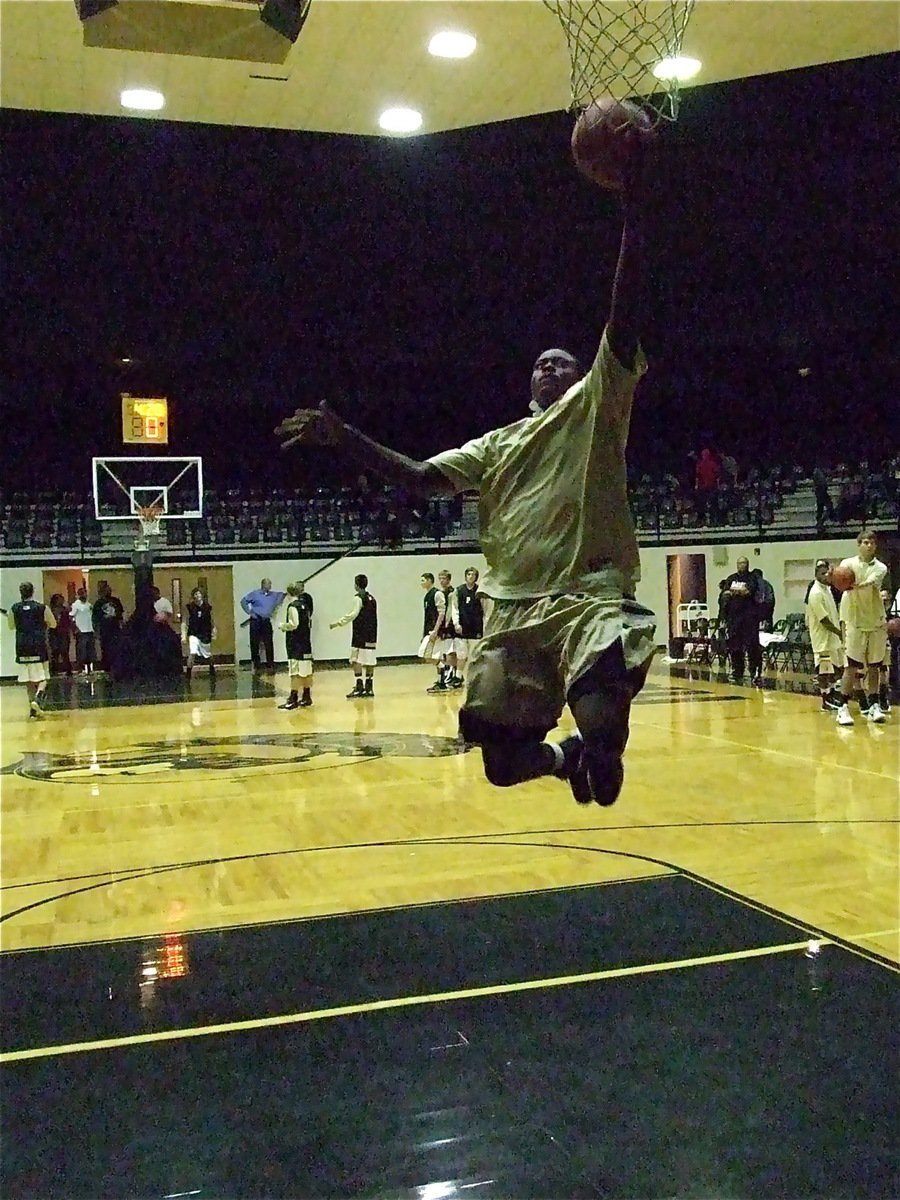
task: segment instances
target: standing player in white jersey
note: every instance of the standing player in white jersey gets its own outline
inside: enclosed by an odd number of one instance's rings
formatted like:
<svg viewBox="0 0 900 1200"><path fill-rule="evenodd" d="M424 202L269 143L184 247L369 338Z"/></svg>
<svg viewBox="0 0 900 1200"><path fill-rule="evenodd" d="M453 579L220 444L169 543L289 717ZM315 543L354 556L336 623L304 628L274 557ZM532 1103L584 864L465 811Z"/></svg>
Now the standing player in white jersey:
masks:
<svg viewBox="0 0 900 1200"><path fill-rule="evenodd" d="M876 532L864 528L857 537L858 555L843 560L839 566L851 569L855 578L855 585L842 594L840 616L843 623L847 662L842 681L842 701L836 719L840 725L853 725L853 720L848 703L859 688L859 699L868 701L867 717L871 723L884 724L885 717L879 702L880 667L885 657L887 642L886 616L882 594L887 574L887 566L876 557Z"/></svg>
<svg viewBox="0 0 900 1200"><path fill-rule="evenodd" d="M632 592L639 575L639 554L627 496L625 452L634 393L646 366L639 342L646 155L639 139L634 140L623 193L624 225L609 314L595 359L585 375L570 352L556 348L540 353L531 373L533 415L421 463L381 445L341 419L324 403L317 409L299 409L276 430L286 447L298 441L331 445L417 495L448 495L471 489L479 493L480 543L489 568L482 588L495 601L483 639L476 644L468 670L467 700L460 713L460 733L469 742L481 745L486 778L499 787L554 775L567 781L578 803L613 804L621 790L631 702L643 686L655 646L654 614L636 603ZM579 732L557 744L544 740L568 703Z"/></svg>
<svg viewBox="0 0 900 1200"><path fill-rule="evenodd" d="M818 559L815 564L815 579L809 590L806 605L806 618L820 690L822 711L836 711L842 706L834 691L836 669L842 671L846 665L838 609L830 586L831 576L831 566L827 559Z"/></svg>

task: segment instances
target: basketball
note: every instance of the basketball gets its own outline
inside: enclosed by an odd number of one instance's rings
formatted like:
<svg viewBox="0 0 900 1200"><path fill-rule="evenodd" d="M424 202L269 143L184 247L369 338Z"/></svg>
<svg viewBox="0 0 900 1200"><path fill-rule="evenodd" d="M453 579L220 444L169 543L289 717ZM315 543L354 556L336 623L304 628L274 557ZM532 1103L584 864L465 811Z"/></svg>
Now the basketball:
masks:
<svg viewBox="0 0 900 1200"><path fill-rule="evenodd" d="M646 113L636 104L607 97L590 104L578 116L572 134L571 145L572 153L577 169L587 178L604 189L615 191L622 191L628 158L634 151L635 139L648 140L653 134L652 123Z"/></svg>
<svg viewBox="0 0 900 1200"><path fill-rule="evenodd" d="M892 640L900 640L900 617L890 617L887 622L887 635Z"/></svg>
<svg viewBox="0 0 900 1200"><path fill-rule="evenodd" d="M850 590L855 586L856 581L855 576L851 568L839 565L833 568L831 575L831 582L833 586L842 592Z"/></svg>

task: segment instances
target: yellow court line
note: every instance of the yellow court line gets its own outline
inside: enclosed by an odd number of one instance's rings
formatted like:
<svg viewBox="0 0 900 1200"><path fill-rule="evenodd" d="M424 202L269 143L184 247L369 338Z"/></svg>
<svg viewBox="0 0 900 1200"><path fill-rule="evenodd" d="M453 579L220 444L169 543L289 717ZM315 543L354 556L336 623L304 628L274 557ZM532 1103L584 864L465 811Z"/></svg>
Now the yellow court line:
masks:
<svg viewBox="0 0 900 1200"><path fill-rule="evenodd" d="M250 1019L192 1028L183 1028L77 1043L61 1044L0 1053L0 1063L90 1051L128 1047L158 1042L260 1029L373 1012L573 985L581 983L709 965L807 949L811 941L806 940L689 959L604 970L568 976L515 982L418 996L407 996L264 1018ZM819 946L834 944L828 939L815 939Z"/></svg>

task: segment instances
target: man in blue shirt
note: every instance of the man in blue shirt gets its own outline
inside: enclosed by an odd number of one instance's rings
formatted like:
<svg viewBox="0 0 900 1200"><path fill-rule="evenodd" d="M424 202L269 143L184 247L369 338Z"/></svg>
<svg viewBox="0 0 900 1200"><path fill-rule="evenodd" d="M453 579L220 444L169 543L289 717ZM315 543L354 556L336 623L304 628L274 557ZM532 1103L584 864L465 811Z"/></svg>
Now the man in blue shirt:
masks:
<svg viewBox="0 0 900 1200"><path fill-rule="evenodd" d="M252 665L254 670L261 670L260 648L264 648L268 672L274 671L274 657L272 615L284 599L286 592L273 592L271 579L263 578L259 588L248 592L240 602L242 608L249 618L249 634Z"/></svg>

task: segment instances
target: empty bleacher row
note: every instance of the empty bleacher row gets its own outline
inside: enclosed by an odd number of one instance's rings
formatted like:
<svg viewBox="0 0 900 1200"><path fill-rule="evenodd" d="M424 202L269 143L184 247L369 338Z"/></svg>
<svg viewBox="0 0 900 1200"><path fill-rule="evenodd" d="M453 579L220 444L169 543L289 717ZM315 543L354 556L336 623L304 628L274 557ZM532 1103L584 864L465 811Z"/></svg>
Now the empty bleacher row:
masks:
<svg viewBox="0 0 900 1200"><path fill-rule="evenodd" d="M421 500L391 488L319 488L310 496L295 490L211 489L205 492L202 519L165 519L153 544L157 550L171 557L228 553L232 557L260 553L275 557L342 548L357 544L385 550L477 546L477 500L470 496ZM852 533L865 521L893 529L900 520L900 465L870 477L863 491L853 491L839 468L835 472L835 505L825 518L814 481L795 469L750 469L738 480L724 480L713 492L701 498L674 475L632 477L630 495L639 541L645 545L698 541L778 538ZM138 523L97 521L92 498L72 491L28 493L0 493L0 557L7 561L41 556L49 561L85 561L132 547Z"/></svg>
<svg viewBox="0 0 900 1200"><path fill-rule="evenodd" d="M277 489L266 493L243 489L211 490L204 494L204 515L199 519L168 519L162 522L159 536L153 539L157 548L174 554L207 553L226 547L237 555L244 550L265 548L267 553L279 554L358 543L387 550L410 544L470 544L474 541L475 513L460 497L417 500L389 488L358 494L346 488L334 491L320 487L312 497ZM42 492L34 496L19 492L0 496L0 550L6 558L31 557L36 550L52 557L92 557L95 552L131 546L138 531L137 521L97 521L92 498L70 493Z"/></svg>

